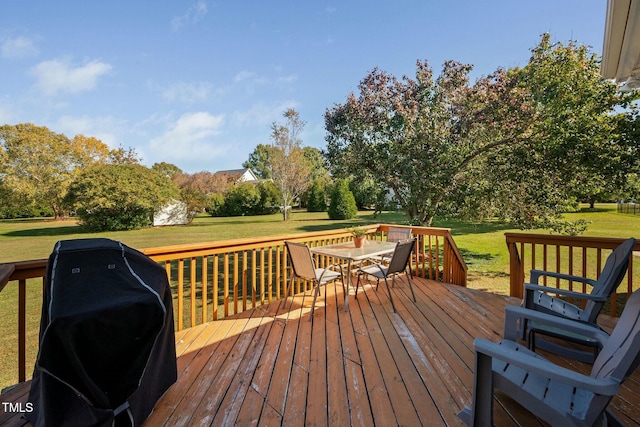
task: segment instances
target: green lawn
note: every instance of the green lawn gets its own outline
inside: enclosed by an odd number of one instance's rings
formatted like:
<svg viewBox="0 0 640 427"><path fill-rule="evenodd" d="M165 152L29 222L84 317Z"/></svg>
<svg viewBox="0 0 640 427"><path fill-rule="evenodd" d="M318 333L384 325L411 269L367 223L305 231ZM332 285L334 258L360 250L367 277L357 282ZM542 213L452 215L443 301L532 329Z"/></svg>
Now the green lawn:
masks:
<svg viewBox="0 0 640 427"><path fill-rule="evenodd" d="M0 262L6 262L47 257L58 240L65 239L96 237L104 237L118 240L132 247L140 249L167 245L224 240L240 238L304 232L327 229L349 227L355 224L374 223L378 221L365 213L355 221L330 221L325 213L311 213L301 212L293 214L293 220L284 223L280 214L263 216L245 217L214 218L206 216L196 218L193 224L186 226L164 227L118 232L86 233L77 225L75 220L54 221L50 220L32 221L19 220L13 221L0 221Z"/></svg>
<svg viewBox="0 0 640 427"><path fill-rule="evenodd" d="M283 222L279 214L265 216L220 218L198 217L191 226L155 228L122 232L84 233L74 220L58 221L45 220L35 221L18 220L12 221L0 221L0 263L23 260L45 258L49 255L56 241L63 239L94 237L105 237L119 240L132 247L139 249L176 244L225 240L239 238L306 232L336 228L344 228L359 224L376 223L406 223L403 213L395 212L383 213L376 218L369 212L360 212L357 220L345 221L333 221L328 219L326 213L297 212L289 222ZM506 294L508 287L508 253L503 233L510 231L520 231L493 221L477 223L454 221L436 221L434 226L451 228L456 242L469 266L469 286ZM614 204L596 205L596 210L584 209L580 212L566 215L571 220L582 218L591 222L585 235L612 237L629 237L640 230L640 215L618 214Z"/></svg>
<svg viewBox="0 0 640 427"><path fill-rule="evenodd" d="M293 214L292 220L283 223L280 215L222 218L199 217L189 226L168 227L122 232L94 233L84 233L74 220L59 221L43 220L30 220L0 221L0 263L48 257L55 243L62 239L97 237L105 237L119 240L132 247L140 249L167 245L306 232L374 223L402 224L406 222L403 214L395 212L383 213L376 218L369 212L360 212L357 219L350 221L330 221L325 213L311 213L301 212ZM510 231L519 231L499 223L491 221L476 223L453 221L436 221L434 226L451 228L455 240L469 267L468 287L504 294L509 292L509 259L504 233ZM0 323L3 329L0 335L0 388L17 382L14 350L17 340L16 288L8 285L0 295ZM640 215L617 214L615 204L599 205L592 211L584 209L580 212L567 215L570 220L581 218L592 221L585 235L611 237L640 237ZM28 300L28 340L29 344L27 365L29 372L33 364L36 351L41 295L36 286L32 286Z"/></svg>

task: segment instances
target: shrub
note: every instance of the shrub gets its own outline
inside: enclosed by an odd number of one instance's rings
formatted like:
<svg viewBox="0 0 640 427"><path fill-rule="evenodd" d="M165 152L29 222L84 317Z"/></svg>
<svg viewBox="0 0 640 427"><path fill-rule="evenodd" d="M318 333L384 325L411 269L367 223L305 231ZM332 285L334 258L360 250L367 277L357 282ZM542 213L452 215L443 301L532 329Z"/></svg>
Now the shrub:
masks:
<svg viewBox="0 0 640 427"><path fill-rule="evenodd" d="M224 206L225 200L224 194L220 193L214 193L208 196L208 201L206 211L212 216L220 217L221 216L225 216L224 210Z"/></svg>
<svg viewBox="0 0 640 427"><path fill-rule="evenodd" d="M280 192L272 181L264 181L257 184L257 188L260 194L260 203L256 210L255 214L272 214L279 211L279 202L281 198Z"/></svg>
<svg viewBox="0 0 640 427"><path fill-rule="evenodd" d="M253 215L259 206L261 198L260 192L254 184L250 183L241 183L230 188L225 195L224 208L224 212L226 216L232 216Z"/></svg>
<svg viewBox="0 0 640 427"><path fill-rule="evenodd" d="M308 192L307 207L307 212L323 212L327 210L327 207L325 199L325 189L323 184L318 180L314 180Z"/></svg>
<svg viewBox="0 0 640 427"><path fill-rule="evenodd" d="M338 220L343 219L351 219L356 217L358 211L353 193L349 190L348 181L346 180L341 180L335 183L331 196L331 200L328 212L330 219Z"/></svg>
<svg viewBox="0 0 640 427"><path fill-rule="evenodd" d="M151 225L153 213L169 201L179 197L179 192L176 186L167 178L150 169L138 164L102 164L84 170L71 185L65 201L71 207L75 209L82 224L91 231L110 231L135 229Z"/></svg>

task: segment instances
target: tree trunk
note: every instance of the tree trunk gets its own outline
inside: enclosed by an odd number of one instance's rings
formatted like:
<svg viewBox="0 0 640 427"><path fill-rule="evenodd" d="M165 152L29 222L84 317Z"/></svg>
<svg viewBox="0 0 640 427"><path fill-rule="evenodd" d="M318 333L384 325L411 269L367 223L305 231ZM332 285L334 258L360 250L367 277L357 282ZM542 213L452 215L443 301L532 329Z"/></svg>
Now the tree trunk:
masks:
<svg viewBox="0 0 640 427"><path fill-rule="evenodd" d="M289 218L288 208L288 204L286 198L283 198L282 203L283 201L282 208L283 221L287 221Z"/></svg>

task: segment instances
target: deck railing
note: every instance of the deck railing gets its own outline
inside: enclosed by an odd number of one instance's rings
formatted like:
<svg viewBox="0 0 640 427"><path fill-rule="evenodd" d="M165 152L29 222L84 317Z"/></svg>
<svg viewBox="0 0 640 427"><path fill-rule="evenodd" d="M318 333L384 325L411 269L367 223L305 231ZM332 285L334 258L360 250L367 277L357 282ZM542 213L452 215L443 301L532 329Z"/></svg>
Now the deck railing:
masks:
<svg viewBox="0 0 640 427"><path fill-rule="evenodd" d="M528 275L531 269L537 269L562 273L591 278L598 278L609 253L626 239L615 238L562 236L522 233L505 233L510 259L510 295L519 298L523 297L523 284L530 279ZM628 271L617 291L612 297L607 311L615 316L620 314L619 305L625 301L627 296L640 286L640 271L637 267L640 258L630 255ZM545 278L545 285L565 288L582 292L589 292L585 284L569 282ZM640 251L640 242L637 242L634 251Z"/></svg>
<svg viewBox="0 0 640 427"><path fill-rule="evenodd" d="M353 240L348 229L324 231L268 237L150 248L141 251L163 265L170 280L174 297L175 328L179 330L212 320L218 319L283 298L288 282L289 268L284 240L294 240L316 246ZM459 285L466 286L467 267L450 233L450 228L412 227L412 234L418 239L411 260L413 275ZM47 259L0 265L0 292L7 286L17 286L18 336L17 350L18 366L18 382L26 379L27 287L37 286L39 298L43 287ZM385 240L389 225L372 225L366 227L369 231L368 238ZM295 280L293 292L297 293L308 289L312 284ZM317 259L319 266L331 260Z"/></svg>
<svg viewBox="0 0 640 427"><path fill-rule="evenodd" d="M620 213L639 215L640 213L640 203L617 203L617 212Z"/></svg>

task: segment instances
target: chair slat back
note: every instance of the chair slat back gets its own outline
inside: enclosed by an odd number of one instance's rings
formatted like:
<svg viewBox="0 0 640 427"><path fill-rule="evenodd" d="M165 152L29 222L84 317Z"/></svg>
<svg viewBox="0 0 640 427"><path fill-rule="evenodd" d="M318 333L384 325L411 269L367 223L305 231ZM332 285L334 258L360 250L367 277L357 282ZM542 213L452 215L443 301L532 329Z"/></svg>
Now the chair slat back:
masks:
<svg viewBox="0 0 640 427"><path fill-rule="evenodd" d="M640 363L640 290L636 290L628 299L622 314L609 338L593 364L591 376L598 378L612 377L622 382L632 374Z"/></svg>
<svg viewBox="0 0 640 427"><path fill-rule="evenodd" d="M411 234L412 228L405 228L389 227L387 234L387 242L396 242L404 240L407 240L411 238Z"/></svg>
<svg viewBox="0 0 640 427"><path fill-rule="evenodd" d="M608 257L595 286L590 294L608 297L615 291L622 281L626 273L630 256L635 246L636 240L632 238L626 240L615 249ZM587 315L585 321L594 323L604 303L591 300L587 302L583 311Z"/></svg>
<svg viewBox="0 0 640 427"><path fill-rule="evenodd" d="M416 241L415 237L414 239L400 241L396 243L396 247L392 257L387 271L387 275L404 271L410 259L411 254Z"/></svg>
<svg viewBox="0 0 640 427"><path fill-rule="evenodd" d="M295 242L285 241L285 245L287 248L289 260L290 260L295 276L308 280L316 280L315 269L315 265L309 247L305 244Z"/></svg>

